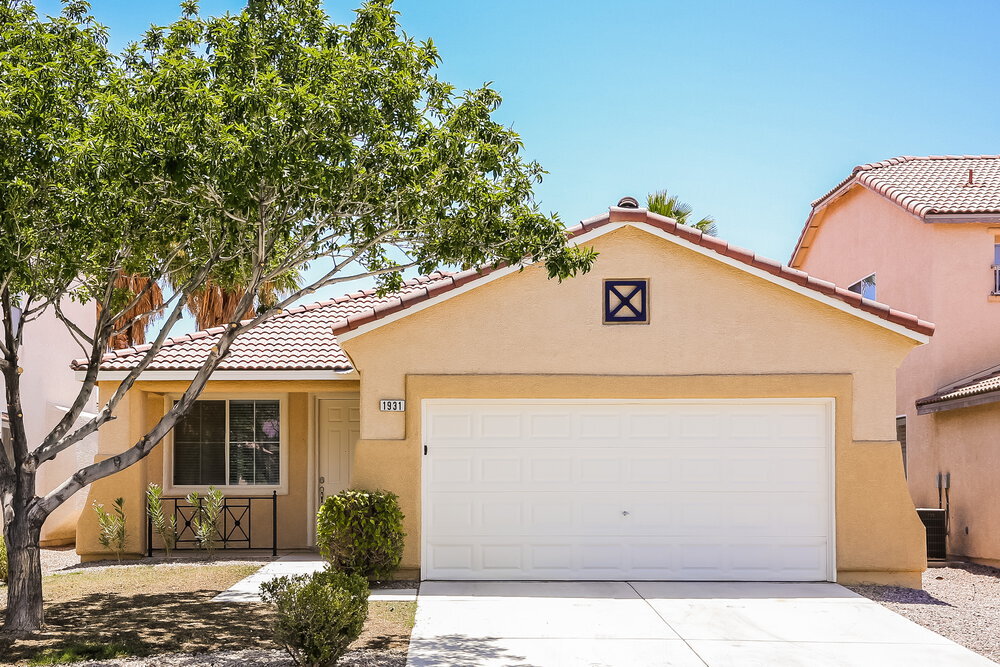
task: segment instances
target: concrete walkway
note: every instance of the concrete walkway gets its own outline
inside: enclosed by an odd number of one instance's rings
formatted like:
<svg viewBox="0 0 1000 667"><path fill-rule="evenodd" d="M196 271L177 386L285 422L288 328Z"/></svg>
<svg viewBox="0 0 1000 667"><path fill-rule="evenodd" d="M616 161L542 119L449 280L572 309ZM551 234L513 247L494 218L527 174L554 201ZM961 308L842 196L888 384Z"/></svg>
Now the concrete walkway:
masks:
<svg viewBox="0 0 1000 667"><path fill-rule="evenodd" d="M655 582L424 582L419 590L417 618L409 649L408 666L503 665L508 667L597 665L710 667L791 666L814 667L983 667L994 663L836 584Z"/></svg>
<svg viewBox="0 0 1000 667"><path fill-rule="evenodd" d="M325 569L325 561L313 554L296 554L282 557L267 564L255 573L241 580L225 591L212 598L212 602L232 603L237 602L260 602L259 588L262 583L281 576L292 576L310 574ZM368 600L389 601L412 601L416 599L417 589L372 589Z"/></svg>

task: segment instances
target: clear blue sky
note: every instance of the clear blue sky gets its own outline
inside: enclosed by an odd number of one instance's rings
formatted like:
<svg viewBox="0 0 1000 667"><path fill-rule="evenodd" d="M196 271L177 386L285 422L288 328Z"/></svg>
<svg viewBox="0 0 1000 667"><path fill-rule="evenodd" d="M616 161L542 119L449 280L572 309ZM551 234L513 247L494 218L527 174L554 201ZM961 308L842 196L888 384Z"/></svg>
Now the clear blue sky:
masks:
<svg viewBox="0 0 1000 667"><path fill-rule="evenodd" d="M657 188L667 188L692 205L696 214L716 217L723 238L785 262L813 201L847 175L854 165L904 154L1000 154L999 3L992 1L787 1L681 2L622 0L530 1L396 0L403 28L412 36L435 39L442 56L441 77L464 89L491 80L506 100L497 116L522 134L528 154L551 172L536 192L542 209L558 213L568 224L602 212L626 193L640 198ZM177 15L176 3L157 0L92 0L94 14L110 28L115 48L139 36L150 22L166 23ZM327 1L327 9L337 21L349 22L357 2ZM214 0L201 3L205 14L239 9L239 1Z"/></svg>

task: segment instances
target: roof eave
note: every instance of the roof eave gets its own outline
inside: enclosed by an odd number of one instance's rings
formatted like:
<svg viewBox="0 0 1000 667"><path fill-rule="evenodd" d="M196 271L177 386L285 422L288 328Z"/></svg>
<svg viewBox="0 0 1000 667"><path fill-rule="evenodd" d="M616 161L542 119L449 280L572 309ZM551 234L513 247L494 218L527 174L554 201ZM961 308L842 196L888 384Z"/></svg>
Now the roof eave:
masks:
<svg viewBox="0 0 1000 667"><path fill-rule="evenodd" d="M214 372L208 381L266 381L295 380L357 380L361 377L355 369L346 370L286 369L259 370L222 370ZM139 375L136 381L189 381L195 378L197 370L147 370ZM97 382L124 380L131 372L126 370L103 370L98 372ZM86 374L86 370L78 370L74 372L76 381L84 381Z"/></svg>
<svg viewBox="0 0 1000 667"><path fill-rule="evenodd" d="M916 401L917 415L923 415L1000 402L1000 388L984 393L957 397L944 400L928 397Z"/></svg>

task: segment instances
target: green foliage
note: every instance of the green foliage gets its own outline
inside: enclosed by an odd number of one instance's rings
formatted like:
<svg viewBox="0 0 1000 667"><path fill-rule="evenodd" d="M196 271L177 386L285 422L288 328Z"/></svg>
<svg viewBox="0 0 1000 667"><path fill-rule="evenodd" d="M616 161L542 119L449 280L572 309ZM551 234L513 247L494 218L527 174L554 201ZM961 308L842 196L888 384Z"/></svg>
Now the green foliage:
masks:
<svg viewBox="0 0 1000 667"><path fill-rule="evenodd" d="M327 569L313 574L293 577L278 577L261 585L261 598L276 607L275 638L286 650L296 664L305 667L323 667L335 664L361 632L368 613L368 583L362 576Z"/></svg>
<svg viewBox="0 0 1000 667"><path fill-rule="evenodd" d="M78 399L32 453L14 412L13 447L43 463L104 426L179 318L184 304L208 283L245 295L228 311L241 315L263 306L253 321L224 328L184 395L153 428L116 456L80 467L50 494L36 493L33 466L14 466L0 455L0 485L6 495L19 483L13 526L36 525L81 488L141 461L192 404L237 337L314 290L371 275L381 290L399 286L403 269L537 263L559 280L589 269L596 256L592 249L570 247L560 219L540 211L532 193L545 171L526 157L520 136L494 118L502 97L488 86L461 92L438 77L439 54L432 41L418 41L403 33L391 0L366 1L348 26L331 20L318 0L253 0L243 10L217 17L201 16L197 1L185 0L176 22L151 28L118 56L107 48L107 35L83 0L67 0L59 17L40 17L30 0L0 2L0 308L3 321L11 322L13 306L22 311L18 334L1 367L11 404L21 397L16 377L22 336L33 337L38 320L72 299L96 306L97 323L86 331L61 318L89 361ZM137 276L169 286L158 329L105 408L80 422L105 345L144 302L152 302ZM32 584L9 609L32 609L17 622L33 630L42 623L40 586ZM283 296L263 298L269 289L280 292L308 264L313 278Z"/></svg>
<svg viewBox="0 0 1000 667"><path fill-rule="evenodd" d="M667 190L661 190L647 195L647 210L672 219L681 224L693 227L702 231L706 234L714 236L718 233L717 222L711 217L707 216L695 221L692 217L692 208L687 204L683 202L675 195L668 195Z"/></svg>
<svg viewBox="0 0 1000 667"><path fill-rule="evenodd" d="M397 495L386 491L345 490L326 499L317 514L317 542L321 553L330 563L333 568L362 575L373 580L387 578L398 565L402 557L405 534L402 528L403 514L400 510Z"/></svg>
<svg viewBox="0 0 1000 667"><path fill-rule="evenodd" d="M57 648L48 648L32 659L28 664L34 666L65 664L88 661L112 660L118 658L132 656L138 647L118 642L81 641Z"/></svg>
<svg viewBox="0 0 1000 667"><path fill-rule="evenodd" d="M117 560L121 561L121 556L127 545L127 518L124 508L124 497L117 497L113 504L113 513L106 512L103 504L95 501L93 507L97 514L99 530L98 538L100 543L108 550L115 553Z"/></svg>
<svg viewBox="0 0 1000 667"><path fill-rule="evenodd" d="M194 508L191 523L200 548L206 550L211 557L216 547L219 534L219 522L224 502L224 494L213 486L209 486L208 493L201 497L197 492L190 492L185 500Z"/></svg>
<svg viewBox="0 0 1000 667"><path fill-rule="evenodd" d="M154 483L149 483L146 493L147 499L147 509L154 531L161 538L167 558L173 549L177 541L176 520L175 515L165 515L162 503L162 490L160 486Z"/></svg>
<svg viewBox="0 0 1000 667"><path fill-rule="evenodd" d="M0 582L7 583L8 575L8 568L7 549L5 541L3 538L2 531L0 531Z"/></svg>

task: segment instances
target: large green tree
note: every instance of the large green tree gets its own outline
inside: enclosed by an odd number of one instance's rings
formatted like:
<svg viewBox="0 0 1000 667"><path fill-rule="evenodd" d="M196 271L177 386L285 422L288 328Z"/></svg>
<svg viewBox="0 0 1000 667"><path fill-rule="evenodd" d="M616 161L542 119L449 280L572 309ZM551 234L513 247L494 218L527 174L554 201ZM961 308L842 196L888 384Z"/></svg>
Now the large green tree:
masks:
<svg viewBox="0 0 1000 667"><path fill-rule="evenodd" d="M539 165L524 160L519 136L492 118L501 97L489 87L460 92L437 77L438 50L401 32L390 0L374 0L359 8L351 25L333 23L316 0L253 0L238 14L203 18L194 2L182 3L182 17L170 26L153 28L119 57L108 51L104 32L81 1L67 4L61 17L40 19L30 4L8 0L0 6L0 154L0 305L3 324L0 367L5 381L14 457L0 453L0 488L11 571L5 627L11 631L36 631L43 623L38 537L44 519L78 490L140 461L188 411L238 337L312 290L371 275L385 289L397 286L403 269L541 262L559 280L590 268L595 253L568 245L564 227L555 216L540 214L531 191L543 173ZM162 345L189 299L209 282L241 291L233 318L182 396L149 431L119 455L82 467L49 494L38 494L34 472L60 453L102 427ZM88 363L77 399L60 422L38 443L26 439L21 405L19 356L23 342L44 312L53 312L75 336ZM167 284L146 351L95 416L77 425L93 389L106 343L144 314L135 307L150 300L144 284ZM318 277L255 309L252 319L240 321L264 289L296 272L306 263L325 268ZM82 328L61 314L67 298L94 302L98 313L94 329ZM123 288L121 275L150 277L153 281L133 281Z"/></svg>

